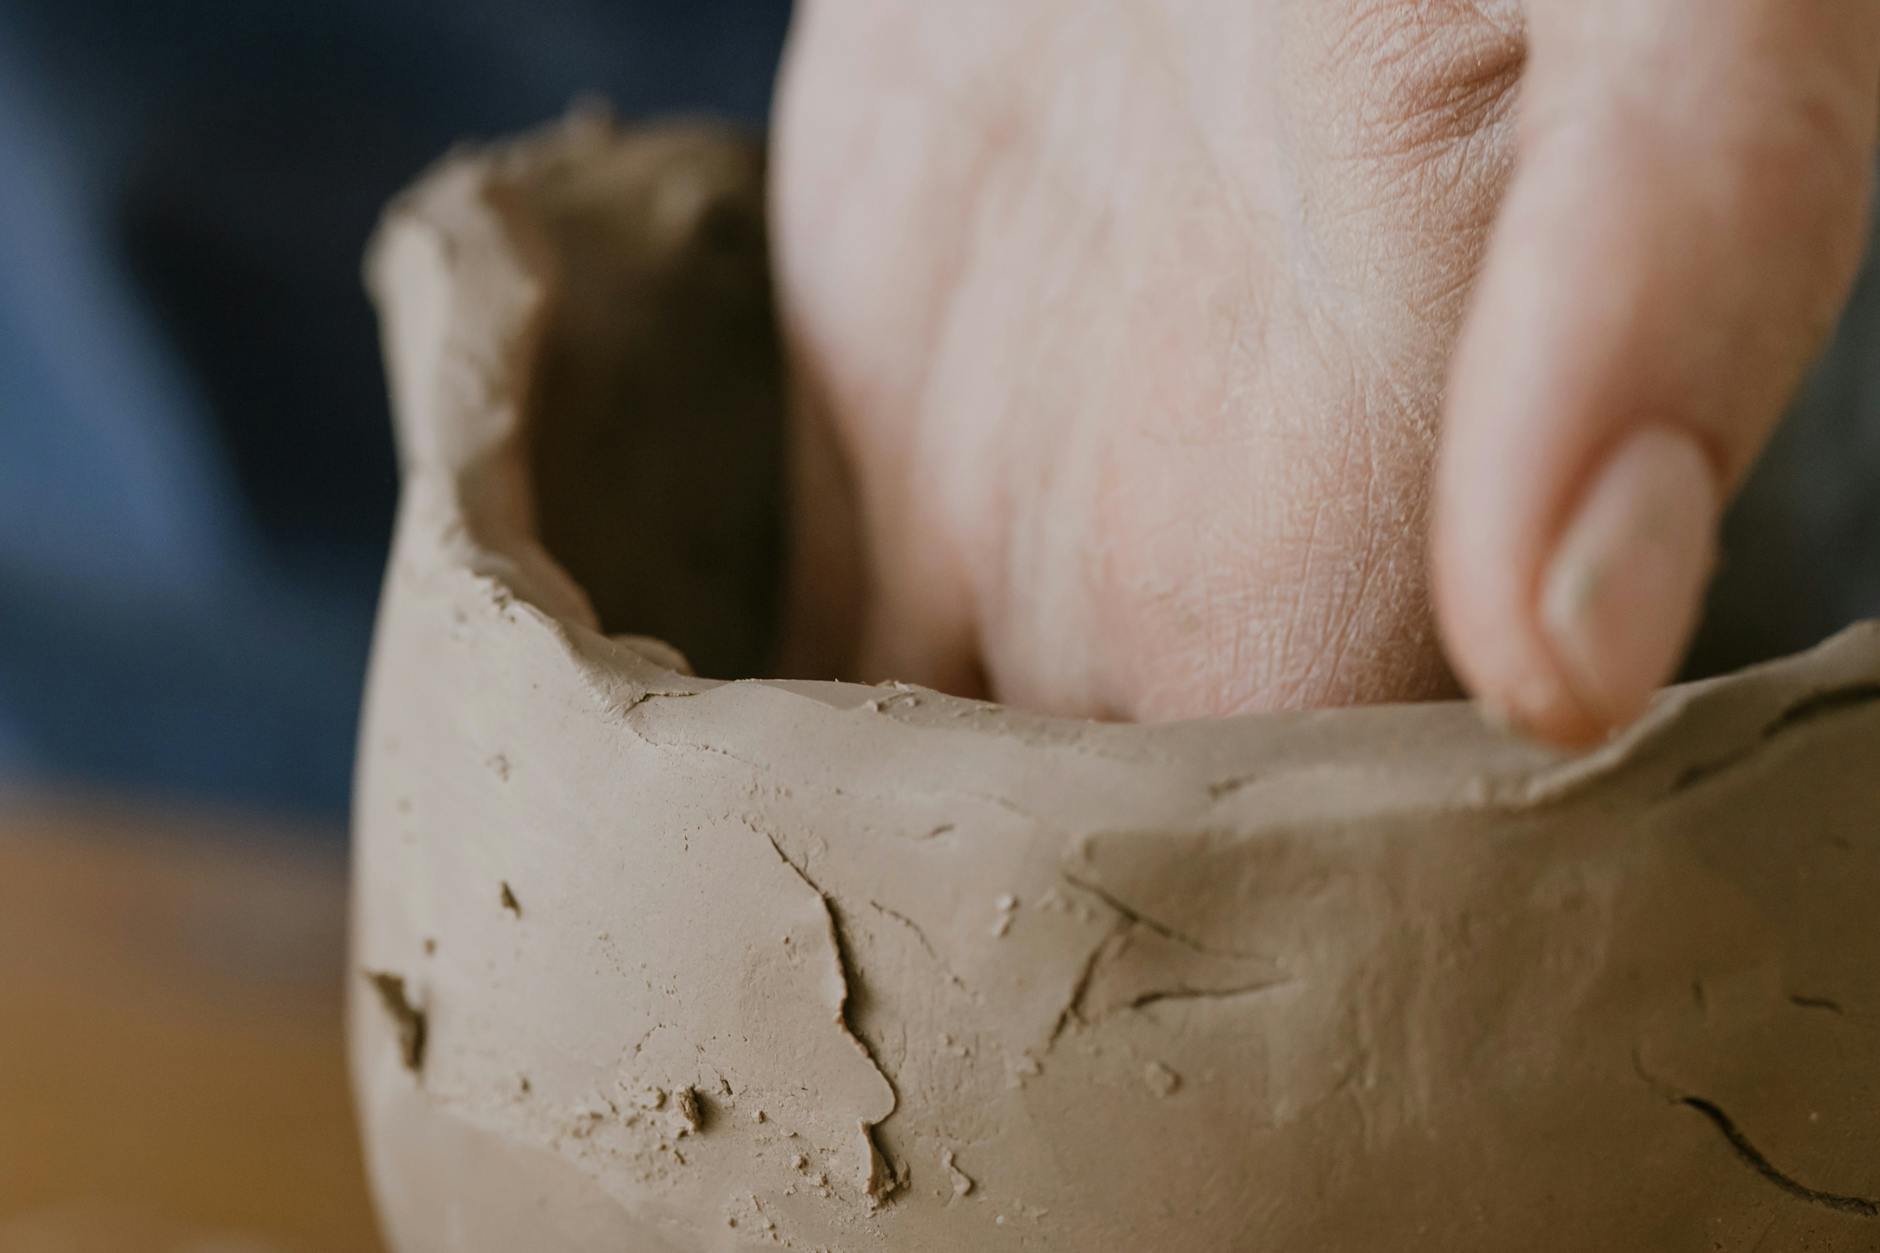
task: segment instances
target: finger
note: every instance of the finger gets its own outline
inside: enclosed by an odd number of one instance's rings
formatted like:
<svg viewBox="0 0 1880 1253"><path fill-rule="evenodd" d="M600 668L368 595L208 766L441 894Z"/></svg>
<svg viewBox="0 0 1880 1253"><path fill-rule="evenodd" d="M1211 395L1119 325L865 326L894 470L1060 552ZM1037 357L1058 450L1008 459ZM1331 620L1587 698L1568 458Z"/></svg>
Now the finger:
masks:
<svg viewBox="0 0 1880 1253"><path fill-rule="evenodd" d="M1453 665L1488 706L1549 741L1583 744L1634 718L1680 663L1708 580L1720 510L1780 414L1842 305L1863 245L1880 75L1880 7L1869 0L1531 0L1529 75L1523 86L1520 159L1451 373L1433 545L1438 609Z"/></svg>

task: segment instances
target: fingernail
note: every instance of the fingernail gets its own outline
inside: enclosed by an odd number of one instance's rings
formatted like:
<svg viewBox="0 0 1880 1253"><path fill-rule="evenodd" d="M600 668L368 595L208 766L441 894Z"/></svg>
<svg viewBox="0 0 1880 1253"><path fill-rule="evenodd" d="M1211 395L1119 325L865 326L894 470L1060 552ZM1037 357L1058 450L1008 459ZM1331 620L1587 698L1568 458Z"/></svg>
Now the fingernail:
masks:
<svg viewBox="0 0 1880 1253"><path fill-rule="evenodd" d="M1587 708L1616 728L1641 714L1653 693L1672 678L1687 647L1714 564L1720 501L1711 465L1694 438L1665 427L1649 427L1627 438L1595 476L1561 537L1541 590L1541 620L1573 692Z"/></svg>

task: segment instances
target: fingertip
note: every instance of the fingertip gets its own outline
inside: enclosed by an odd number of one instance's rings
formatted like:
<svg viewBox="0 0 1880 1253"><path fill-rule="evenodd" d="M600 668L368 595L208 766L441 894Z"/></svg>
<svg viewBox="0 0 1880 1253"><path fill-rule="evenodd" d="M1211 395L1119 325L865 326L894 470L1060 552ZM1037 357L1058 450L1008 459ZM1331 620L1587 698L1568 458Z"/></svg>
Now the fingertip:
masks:
<svg viewBox="0 0 1880 1253"><path fill-rule="evenodd" d="M1476 556L1483 545L1469 542L1472 536L1440 521L1433 555L1436 608L1444 647L1453 671L1486 720L1494 726L1553 746L1570 749L1590 747L1609 736L1616 727L1612 717L1580 696L1548 643L1532 598L1521 597L1518 589L1532 584L1495 561L1493 553ZM1444 507L1442 517L1456 517L1456 511Z"/></svg>
<svg viewBox="0 0 1880 1253"><path fill-rule="evenodd" d="M1564 749L1587 749L1609 737L1618 725L1587 707L1558 674L1539 671L1522 676L1512 676L1506 683L1485 687L1478 695L1482 715L1490 724L1545 744Z"/></svg>
<svg viewBox="0 0 1880 1253"><path fill-rule="evenodd" d="M1467 542L1439 547L1437 598L1454 666L1491 720L1561 747L1586 747L1641 717L1658 690L1671 681L1688 647L1716 559L1720 493L1713 462L1697 438L1674 427L1648 424L1628 434L1604 460L1576 499L1547 556L1532 571L1491 546L1470 563ZM1467 501L1466 481L1449 498Z"/></svg>
<svg viewBox="0 0 1880 1253"><path fill-rule="evenodd" d="M1563 679L1583 704L1614 726L1627 725L1643 713L1653 694L1673 678L1694 632L1704 592L1715 564L1719 490L1709 457L1695 437L1670 426L1648 425L1628 435L1593 478L1558 539L1540 585L1538 611L1550 652L1563 668Z"/></svg>

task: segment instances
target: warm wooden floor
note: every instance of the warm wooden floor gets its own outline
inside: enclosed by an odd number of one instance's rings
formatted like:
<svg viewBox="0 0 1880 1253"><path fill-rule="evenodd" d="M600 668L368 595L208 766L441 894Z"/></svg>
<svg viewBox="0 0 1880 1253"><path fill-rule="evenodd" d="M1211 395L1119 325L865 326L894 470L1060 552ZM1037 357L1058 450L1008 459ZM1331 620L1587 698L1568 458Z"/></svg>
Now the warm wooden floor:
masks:
<svg viewBox="0 0 1880 1253"><path fill-rule="evenodd" d="M0 798L0 1253L359 1253L377 1248L365 1197L344 1077L339 1016L344 916L342 845L245 827Z"/></svg>

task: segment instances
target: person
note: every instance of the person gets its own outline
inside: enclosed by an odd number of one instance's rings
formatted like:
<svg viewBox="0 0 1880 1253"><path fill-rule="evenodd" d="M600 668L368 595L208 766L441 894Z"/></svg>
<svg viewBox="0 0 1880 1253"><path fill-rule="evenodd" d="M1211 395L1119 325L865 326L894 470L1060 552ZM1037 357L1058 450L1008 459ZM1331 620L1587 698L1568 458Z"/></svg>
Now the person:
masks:
<svg viewBox="0 0 1880 1253"><path fill-rule="evenodd" d="M774 119L774 228L782 304L797 366L854 486L863 571L862 670L1073 715L1157 719L1443 696L1459 685L1526 732L1560 745L1586 745L1629 723L1680 664L1713 566L1720 515L1834 323L1863 255L1880 84L1880 7L1860 0L1150 0L863 4L808 0L799 6Z"/></svg>
<svg viewBox="0 0 1880 1253"><path fill-rule="evenodd" d="M374 327L356 266L381 205L452 142L525 129L596 93L629 118L703 109L761 124L786 20L795 30L775 117L775 253L795 361L854 486L864 578L860 669L1076 715L1161 718L1452 695L1461 683L1539 734L1579 743L1623 722L1670 669L1694 613L1716 519L1836 310L1861 245L1874 107L1875 6L1860 0L1010 0L672 4L643 0L484 0L447 10L360 1L230 8L213 0L16 0L0 13L0 595L0 774L343 813L361 679L396 482ZM1880 578L1850 554L1880 550L1879 272L1868 274L1828 361L1728 520L1726 554L1690 672L1708 673L1793 650L1880 608Z"/></svg>

